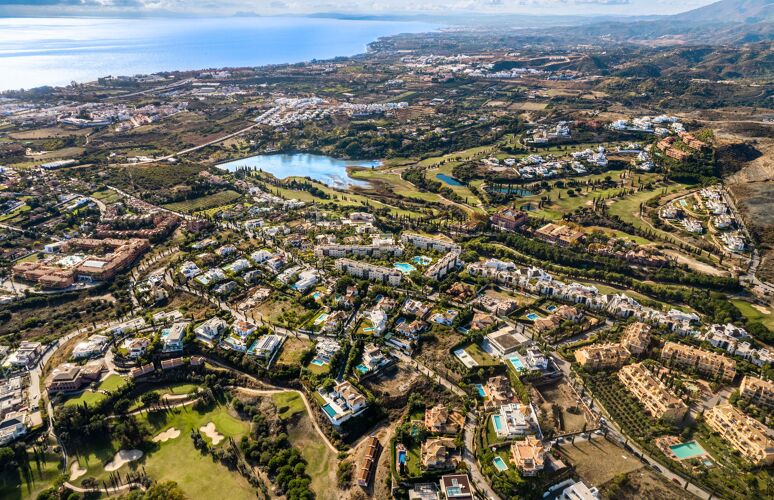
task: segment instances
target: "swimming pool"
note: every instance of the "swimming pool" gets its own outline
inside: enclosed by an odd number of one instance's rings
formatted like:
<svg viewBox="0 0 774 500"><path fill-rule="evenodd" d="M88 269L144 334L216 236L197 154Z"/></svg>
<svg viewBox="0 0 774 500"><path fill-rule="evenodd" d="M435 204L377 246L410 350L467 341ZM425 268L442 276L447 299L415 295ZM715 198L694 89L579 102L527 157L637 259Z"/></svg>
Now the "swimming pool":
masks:
<svg viewBox="0 0 774 500"><path fill-rule="evenodd" d="M329 417L335 417L336 413L336 412L330 404L327 404L322 407L323 409Z"/></svg>
<svg viewBox="0 0 774 500"><path fill-rule="evenodd" d="M399 450L398 453L398 463L401 464L405 464L406 462L406 451L404 450Z"/></svg>
<svg viewBox="0 0 774 500"><path fill-rule="evenodd" d="M520 372L525 370L525 368L520 358L516 356L514 356L509 358L509 362L513 365L517 372Z"/></svg>
<svg viewBox="0 0 774 500"><path fill-rule="evenodd" d="M313 299L317 300L321 297L321 293L318 291L317 291L312 294Z"/></svg>
<svg viewBox="0 0 774 500"><path fill-rule="evenodd" d="M706 451L695 441L688 442L676 445L670 446L670 448L675 455L679 460L683 460L697 457L705 455Z"/></svg>
<svg viewBox="0 0 774 500"><path fill-rule="evenodd" d="M369 370L369 368L362 364L360 364L356 366L356 369L362 374L364 374L368 372Z"/></svg>
<svg viewBox="0 0 774 500"><path fill-rule="evenodd" d="M322 313L315 319L314 324L317 325L322 323L326 320L329 315L328 313Z"/></svg>
<svg viewBox="0 0 774 500"><path fill-rule="evenodd" d="M493 415L492 417L495 430L499 432L502 428L500 415Z"/></svg>
<svg viewBox="0 0 774 500"><path fill-rule="evenodd" d="M493 463L499 472L503 472L509 469L508 468L508 467L504 460L500 456L496 456L493 460Z"/></svg>
<svg viewBox="0 0 774 500"><path fill-rule="evenodd" d="M433 260L431 257L425 256L416 256L412 258L412 262L413 262L420 265L425 266L429 265L432 261Z"/></svg>
<svg viewBox="0 0 774 500"><path fill-rule="evenodd" d="M376 329L373 327L364 327L363 330L363 332L372 332Z"/></svg>
<svg viewBox="0 0 774 500"><path fill-rule="evenodd" d="M417 269L409 263L401 262L396 262L393 267L398 270L402 273L405 274L409 274Z"/></svg>
<svg viewBox="0 0 774 500"><path fill-rule="evenodd" d="M318 366L323 366L327 364L326 362L318 358L314 358L311 362L311 364Z"/></svg>
<svg viewBox="0 0 774 500"><path fill-rule="evenodd" d="M476 390L477 388L478 393L481 398L485 398L486 397L486 393L484 389L483 385L479 384L475 384Z"/></svg>
<svg viewBox="0 0 774 500"><path fill-rule="evenodd" d="M527 314L526 318L529 320L534 321L540 318L540 316L534 312L532 313Z"/></svg>
<svg viewBox="0 0 774 500"><path fill-rule="evenodd" d="M554 305L550 305L545 309L549 312L554 312L557 308L558 307Z"/></svg>

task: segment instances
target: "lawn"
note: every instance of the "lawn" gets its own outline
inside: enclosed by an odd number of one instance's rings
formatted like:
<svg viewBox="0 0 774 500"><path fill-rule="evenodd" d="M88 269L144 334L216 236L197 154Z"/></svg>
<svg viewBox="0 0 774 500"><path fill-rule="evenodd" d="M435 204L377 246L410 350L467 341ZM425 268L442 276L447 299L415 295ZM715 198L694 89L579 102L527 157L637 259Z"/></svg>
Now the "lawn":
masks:
<svg viewBox="0 0 774 500"><path fill-rule="evenodd" d="M463 349L478 363L479 366L493 366L498 364L497 360L484 351L482 349L479 345L474 343L467 346Z"/></svg>
<svg viewBox="0 0 774 500"><path fill-rule="evenodd" d="M116 374L111 374L104 380L99 384L98 390L109 392L117 390L127 385L127 381L122 377Z"/></svg>
<svg viewBox="0 0 774 500"><path fill-rule="evenodd" d="M101 201L106 204L111 204L121 200L121 196L116 192L112 190L107 189L102 191L98 191L91 194L91 197Z"/></svg>
<svg viewBox="0 0 774 500"><path fill-rule="evenodd" d="M79 395L79 396L67 399L64 404L66 406L81 406L85 404L88 406L94 406L104 400L109 396L100 392L95 392L90 389L87 389Z"/></svg>
<svg viewBox="0 0 774 500"><path fill-rule="evenodd" d="M278 410L284 409L285 410L279 413L279 417L282 421L288 419L298 414L304 413L306 408L303 400L300 394L294 391L289 391L272 395L272 398Z"/></svg>
<svg viewBox="0 0 774 500"><path fill-rule="evenodd" d="M230 415L226 407L218 406L201 414L188 407L182 407L169 412L158 412L143 415L137 418L149 425L153 435L173 427L181 431L179 437L159 444L158 448L149 452L140 460L119 469L120 473L124 474L132 468L144 468L149 476L158 481L176 481L189 498L220 498L226 491L231 499L255 499L255 491L243 477L236 472L231 472L194 448L190 435L192 430L213 422L218 432L237 441L249 432L249 424ZM103 468L103 464L111 459L116 450L115 446L106 445L87 453L78 455L79 463L87 468L88 472L83 478L94 477L99 480L107 478L109 474ZM219 446L227 445L228 441L223 441Z"/></svg>
<svg viewBox="0 0 774 500"><path fill-rule="evenodd" d="M774 330L774 315L769 308L751 304L751 303L741 299L735 299L730 301L749 321L760 322L770 330Z"/></svg>
<svg viewBox="0 0 774 500"><path fill-rule="evenodd" d="M241 194L231 190L226 190L209 195L193 199L164 205L164 208L175 211L186 212L194 212L198 210L203 210L230 204L241 197Z"/></svg>

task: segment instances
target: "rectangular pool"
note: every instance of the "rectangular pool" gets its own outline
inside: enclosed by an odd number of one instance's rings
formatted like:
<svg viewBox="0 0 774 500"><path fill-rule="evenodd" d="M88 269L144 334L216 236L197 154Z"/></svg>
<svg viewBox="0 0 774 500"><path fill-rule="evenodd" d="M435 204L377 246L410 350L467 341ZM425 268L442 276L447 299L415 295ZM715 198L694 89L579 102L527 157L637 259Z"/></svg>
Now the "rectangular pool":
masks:
<svg viewBox="0 0 774 500"><path fill-rule="evenodd" d="M493 463L499 472L503 472L509 469L508 468L508 467L504 460L500 456L496 456L493 460Z"/></svg>
<svg viewBox="0 0 774 500"><path fill-rule="evenodd" d="M514 356L509 358L509 362L513 365L517 372L525 371L525 368L520 358L516 356Z"/></svg>
<svg viewBox="0 0 774 500"><path fill-rule="evenodd" d="M706 451L695 441L688 442L676 445L670 446L670 448L677 458L681 460L689 459L705 455Z"/></svg>
<svg viewBox="0 0 774 500"><path fill-rule="evenodd" d="M486 397L486 393L482 384L476 384L475 386L479 395L481 398L485 398Z"/></svg>
<svg viewBox="0 0 774 500"><path fill-rule="evenodd" d="M328 416L334 418L337 413L330 404L327 404L322 407Z"/></svg>
<svg viewBox="0 0 774 500"><path fill-rule="evenodd" d="M500 415L493 415L492 417L495 430L499 432L502 428Z"/></svg>

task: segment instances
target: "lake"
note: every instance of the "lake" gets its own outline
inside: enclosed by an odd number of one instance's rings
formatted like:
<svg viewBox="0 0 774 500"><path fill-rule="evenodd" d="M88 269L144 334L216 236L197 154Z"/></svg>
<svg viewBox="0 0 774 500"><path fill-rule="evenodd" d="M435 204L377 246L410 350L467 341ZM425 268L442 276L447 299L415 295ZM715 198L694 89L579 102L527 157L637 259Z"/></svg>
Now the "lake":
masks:
<svg viewBox="0 0 774 500"><path fill-rule="evenodd" d="M463 186L464 184L458 180L452 177L445 174L437 174L436 177L437 178L442 181L451 186Z"/></svg>
<svg viewBox="0 0 774 500"><path fill-rule="evenodd" d="M221 164L217 167L230 171L234 171L240 167L255 167L271 174L280 179L284 179L291 176L309 177L330 186L340 188L346 188L350 186L368 186L368 182L349 178L347 171L347 167L373 167L380 166L381 162L377 160L342 160L327 156L310 154L269 154L267 155L258 155Z"/></svg>
<svg viewBox="0 0 774 500"><path fill-rule="evenodd" d="M427 23L303 18L260 17L227 18L157 18L135 19L93 18L0 18L0 91L49 85L68 85L71 81L84 82L107 76L144 74L164 71L253 66L298 62L352 55L365 52L368 44L380 37L403 33L432 31L438 27Z"/></svg>

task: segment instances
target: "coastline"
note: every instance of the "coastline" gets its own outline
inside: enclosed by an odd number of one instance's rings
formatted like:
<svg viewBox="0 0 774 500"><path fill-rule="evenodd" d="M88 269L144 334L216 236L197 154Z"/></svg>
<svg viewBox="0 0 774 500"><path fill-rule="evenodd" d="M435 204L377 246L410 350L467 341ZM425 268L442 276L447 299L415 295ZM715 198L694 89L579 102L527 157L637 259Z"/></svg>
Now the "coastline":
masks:
<svg viewBox="0 0 774 500"><path fill-rule="evenodd" d="M336 18L275 16L254 16L245 18L221 17L171 19L165 18L132 18L80 17L44 18L0 17L0 74L13 75L0 83L0 94L24 89L61 88L71 84L86 85L106 77L164 74L177 75L209 70L225 70L241 68L263 68L355 57L369 53L373 44L389 37L412 33L426 33L441 29L442 25L413 21L353 20Z"/></svg>

